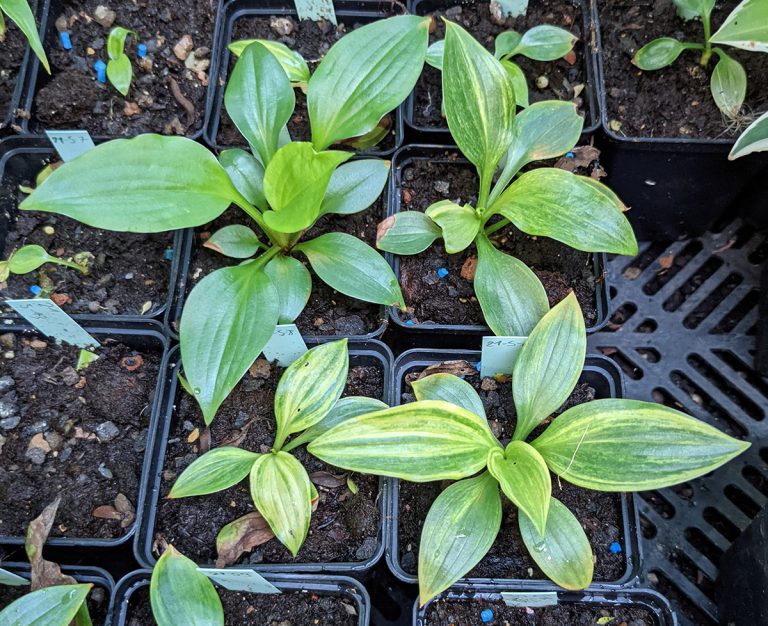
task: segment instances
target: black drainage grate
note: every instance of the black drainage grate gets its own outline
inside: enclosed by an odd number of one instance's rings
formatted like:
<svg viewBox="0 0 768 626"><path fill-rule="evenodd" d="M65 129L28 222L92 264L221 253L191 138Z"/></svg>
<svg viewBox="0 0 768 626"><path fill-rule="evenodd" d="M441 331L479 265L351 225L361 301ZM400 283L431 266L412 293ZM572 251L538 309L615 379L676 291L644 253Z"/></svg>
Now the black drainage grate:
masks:
<svg viewBox="0 0 768 626"><path fill-rule="evenodd" d="M732 435L753 442L753 446L739 458L704 478L671 489L642 493L639 502L644 539L644 583L657 589L671 600L682 626L708 626L718 624L714 585L721 555L768 501L768 380L759 376L754 369L761 265L768 259L768 239L737 220L700 238L676 242L643 244L636 259L614 258L607 265L613 316L602 332L590 336L590 349L612 357L625 373L626 397L656 401L689 413Z"/></svg>

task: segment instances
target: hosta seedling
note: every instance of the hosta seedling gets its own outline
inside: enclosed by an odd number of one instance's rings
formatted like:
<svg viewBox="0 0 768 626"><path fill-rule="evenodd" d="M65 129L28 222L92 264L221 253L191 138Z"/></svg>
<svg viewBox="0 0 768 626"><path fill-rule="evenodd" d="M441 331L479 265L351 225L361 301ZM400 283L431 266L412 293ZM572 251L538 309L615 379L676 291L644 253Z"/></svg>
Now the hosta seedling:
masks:
<svg viewBox="0 0 768 626"><path fill-rule="evenodd" d="M511 442L499 442L490 430L480 398L469 383L449 374L433 374L413 383L416 402L352 418L326 432L307 446L310 453L326 462L348 470L394 477L415 482L456 480L435 499L424 524L419 551L420 603L426 602L468 573L489 551L499 531L502 517L501 493L518 507L519 528L524 544L543 573L565 589L583 589L592 582L593 554L581 524L554 495L550 473L586 489L621 492L664 488L706 474L744 451L750 444L731 438L714 428L665 406L635 400L601 399L573 406L558 416L530 443L525 440L570 397L583 368L586 347L585 322L573 293L544 316L525 342L512 373L512 388L517 421Z"/></svg>
<svg viewBox="0 0 768 626"><path fill-rule="evenodd" d="M59 167L21 205L22 209L60 213L101 229L134 232L157 232L204 225L218 217L233 203L249 218L248 223L214 233L208 246L236 259L238 264L214 271L199 282L187 297L180 324L181 354L188 383L202 409L206 423L210 423L220 405L260 353L279 323L290 323L300 315L311 293L311 275L298 257L303 254L318 277L340 293L368 302L404 307L401 291L390 267L379 253L349 233L331 232L309 240L304 235L324 214L348 215L368 208L380 194L388 177L389 163L375 159L350 160L351 152L328 149L336 143L368 134L409 95L422 69L428 43L428 18L399 16L366 25L344 36L330 49L307 83L307 102L313 141L291 142L286 126L294 112L295 98L290 79L275 54L261 43L253 42L241 52L223 96L227 112L250 146L250 150L225 150L217 157L193 140L149 134L104 143Z"/></svg>
<svg viewBox="0 0 768 626"><path fill-rule="evenodd" d="M476 166L480 181L477 207L443 200L430 206L425 212L405 211L390 217L379 225L377 244L380 249L402 255L420 253L442 236L448 254L458 253L475 244L478 258L474 281L475 292L487 323L496 335L526 336L549 308L546 292L535 274L519 260L496 249L489 235L510 222L529 235L550 237L581 251L636 255L638 246L621 202L611 190L594 179L551 167L540 167L517 175L530 162L562 156L575 146L584 124L573 103L550 101L536 103L516 115L515 92L511 78L500 62L459 26L448 21L443 58L443 96L449 128L462 153ZM502 221L489 223L497 215Z"/></svg>
<svg viewBox="0 0 768 626"><path fill-rule="evenodd" d="M703 42L686 42L670 37L655 39L638 50L631 62L644 71L659 70L672 64L686 49L700 52L700 66L707 67L713 54L719 57L711 76L710 87L714 101L723 114L731 119L740 119L747 88L747 75L741 63L719 46L729 46L755 52L768 52L768 3L763 0L744 0L734 9L715 33L711 35L711 15L716 0L673 0L679 16L685 20L700 19L703 27Z"/></svg>
<svg viewBox="0 0 768 626"><path fill-rule="evenodd" d="M213 449L196 460L180 475L169 494L171 498L205 495L230 488L249 476L251 497L257 510L274 534L295 556L302 545L308 532L312 511L318 495L307 471L290 451L313 440L334 426L357 415L387 407L382 401L364 397L349 397L340 399L347 380L348 364L347 339L321 345L311 349L286 369L277 387L274 402L277 429L271 451L265 454L228 446ZM236 521L224 528L216 540L219 547L243 526ZM289 441L290 435L298 435Z"/></svg>
<svg viewBox="0 0 768 626"><path fill-rule="evenodd" d="M119 26L113 28L109 34L107 42L107 50L109 59L106 66L106 74L109 81L123 96L127 96L133 77L133 72L130 60L124 51L125 41L128 35L135 35L132 31Z"/></svg>
<svg viewBox="0 0 768 626"><path fill-rule="evenodd" d="M34 15L27 0L0 0L0 44L4 41L6 34L6 29L5 16L12 20L20 29L28 41L33 51L44 67L46 71L50 74L50 66L38 33Z"/></svg>
<svg viewBox="0 0 768 626"><path fill-rule="evenodd" d="M69 260L53 256L47 253L43 247L36 244L28 244L14 251L6 261L0 261L0 282L6 281L11 273L16 274L25 274L33 271L48 263L56 264L76 269L86 276L89 272L94 258L90 252L82 252L77 254Z"/></svg>

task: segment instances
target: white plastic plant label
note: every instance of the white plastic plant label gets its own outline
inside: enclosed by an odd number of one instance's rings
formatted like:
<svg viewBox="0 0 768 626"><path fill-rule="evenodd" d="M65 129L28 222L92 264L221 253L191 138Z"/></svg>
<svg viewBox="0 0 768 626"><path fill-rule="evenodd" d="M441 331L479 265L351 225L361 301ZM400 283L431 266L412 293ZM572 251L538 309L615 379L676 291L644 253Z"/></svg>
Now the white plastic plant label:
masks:
<svg viewBox="0 0 768 626"><path fill-rule="evenodd" d="M558 605L558 597L556 592L501 592L502 599L508 606L536 608Z"/></svg>
<svg viewBox="0 0 768 626"><path fill-rule="evenodd" d="M263 350L264 357L271 362L275 362L281 367L287 367L309 350L302 337L300 332L295 324L283 324L277 326L272 336L265 346Z"/></svg>
<svg viewBox="0 0 768 626"><path fill-rule="evenodd" d="M198 571L208 577L214 582L231 591L244 591L253 593L270 594L280 594L281 591L255 571L247 569L227 569L203 568L197 567Z"/></svg>
<svg viewBox="0 0 768 626"><path fill-rule="evenodd" d="M96 147L88 131L82 130L45 130L46 134L62 160L66 162L75 158L91 148Z"/></svg>
<svg viewBox="0 0 768 626"><path fill-rule="evenodd" d="M18 575L1 568L0 569L0 585L15 586L20 586L29 585L30 581Z"/></svg>
<svg viewBox="0 0 768 626"><path fill-rule="evenodd" d="M304 20L318 21L322 19L327 20L337 26L337 21L333 4L333 0L293 0L299 19Z"/></svg>
<svg viewBox="0 0 768 626"><path fill-rule="evenodd" d="M73 319L50 299L32 299L7 300L6 303L44 334L56 340L83 348L88 347L97 347L101 345Z"/></svg>
<svg viewBox="0 0 768 626"><path fill-rule="evenodd" d="M512 374L513 369L521 349L528 337L500 336L487 336L482 338L481 363L481 376L485 378L494 376L498 374Z"/></svg>

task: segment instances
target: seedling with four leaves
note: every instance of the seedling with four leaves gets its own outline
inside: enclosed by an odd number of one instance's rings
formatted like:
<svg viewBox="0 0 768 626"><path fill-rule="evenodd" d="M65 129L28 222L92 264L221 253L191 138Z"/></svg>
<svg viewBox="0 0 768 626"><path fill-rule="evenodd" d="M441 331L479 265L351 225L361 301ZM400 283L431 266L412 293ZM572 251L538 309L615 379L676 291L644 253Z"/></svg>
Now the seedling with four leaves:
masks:
<svg viewBox="0 0 768 626"><path fill-rule="evenodd" d="M422 529L418 566L421 605L466 575L489 551L500 529L502 514L501 492L518 507L519 528L525 546L543 573L565 589L583 589L593 581L593 556L586 534L577 518L554 496L551 474L586 489L621 492L657 489L692 479L712 471L748 448L750 444L730 437L710 426L664 405L634 400L600 399L577 405L556 416L532 442L525 442L570 396L583 369L586 347L585 321L572 292L541 319L523 346L511 376L517 421L512 439L503 446L490 431L482 401L469 383L449 374L434 374L412 383L417 402L354 417L330 429L308 445L308 451L325 462L352 471L388 476L414 482L455 480L433 503Z"/></svg>

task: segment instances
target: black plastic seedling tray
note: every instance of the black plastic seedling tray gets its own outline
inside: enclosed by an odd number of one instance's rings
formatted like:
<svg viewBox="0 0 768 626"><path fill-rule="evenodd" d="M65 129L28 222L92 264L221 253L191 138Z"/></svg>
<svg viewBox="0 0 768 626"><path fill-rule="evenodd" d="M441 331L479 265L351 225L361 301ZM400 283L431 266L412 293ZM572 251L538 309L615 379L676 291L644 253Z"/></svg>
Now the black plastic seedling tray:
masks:
<svg viewBox="0 0 768 626"><path fill-rule="evenodd" d="M286 592L297 591L322 595L340 596L352 603L357 612L359 626L368 626L370 618L370 599L364 586L355 579L343 576L298 574L269 572L261 575L280 590ZM115 591L112 610L113 626L126 626L131 595L137 590L150 584L151 570L143 569L131 573L118 581ZM254 624L259 623L257 616L252 618Z"/></svg>
<svg viewBox="0 0 768 626"><path fill-rule="evenodd" d="M221 145L217 138L223 111L225 89L230 69L231 54L227 47L233 39L233 28L237 20L250 17L288 16L296 18L297 14L293 3L286 0L229 0L220 12L220 22L213 54L217 57L216 73L211 72L211 84L216 86L212 101L210 119L205 132L205 139L208 144L218 149L230 147ZM334 5L338 22L367 24L392 15L402 13L404 8L401 3L384 0L335 0ZM389 156L402 145L403 137L402 104L394 112L394 121L395 145L388 149L372 148L359 153L364 156Z"/></svg>
<svg viewBox="0 0 768 626"><path fill-rule="evenodd" d="M49 537L45 545L60 548L75 548L79 559L87 560L88 551L92 549L109 548L118 548L134 538L139 522L140 510L138 504L143 500L147 474L151 465L151 435L158 427L158 421L162 419L161 402L166 384L169 340L164 336L162 327L158 322L147 322L131 326L111 327L82 324L85 330L100 342L106 339L111 339L143 351L152 350L162 355L156 384L149 408L149 417L147 421L148 435L142 463L140 467L139 488L134 505L137 512L137 518L120 537L113 538L83 537ZM12 333L25 336L31 339L46 337L31 326L19 324L3 324L1 333ZM26 538L22 535L14 536L0 535L0 546L23 546ZM40 503L41 509L47 503Z"/></svg>
<svg viewBox="0 0 768 626"><path fill-rule="evenodd" d="M639 527L634 494L621 494L621 542L626 565L623 573L616 581L595 581L593 589L608 590L631 586L637 582L642 558L639 545ZM400 404L401 395L405 390L405 374L448 360L466 360L472 365L477 364L480 358L480 351L444 350L408 350L396 359L394 366L392 398L395 406ZM622 377L618 368L607 358L600 356L587 356L579 382L588 384L596 390L595 398L623 397ZM390 479L390 510L388 517L386 555L387 564L396 577L406 583L417 583L417 577L405 571L401 564L399 546L399 480ZM472 588L476 585L491 584L520 585L535 590L551 587L552 583L547 580L497 578L492 579L478 578L464 578L456 586Z"/></svg>
<svg viewBox="0 0 768 626"><path fill-rule="evenodd" d="M158 501L160 497L163 470L168 437L174 423L178 418L174 413L182 390L178 382L178 373L182 365L178 349L172 349L167 360L167 383L161 409L162 418L155 422L155 429L149 434L152 447L150 470L146 473L147 484L138 507L138 530L134 542L135 559L144 567L153 567L156 561L153 551ZM362 576L374 566L384 553L384 525L389 506L388 481L381 479L377 502L382 520L378 535L377 549L371 557L357 562L266 563L252 566L258 571L305 573L342 573ZM350 358L350 366L363 365L376 365L381 367L383 372L383 401L391 405L392 375L392 353L386 345L378 341L372 340L367 342L350 341L348 345ZM321 343L338 339L330 336L316 343Z"/></svg>
<svg viewBox="0 0 768 626"><path fill-rule="evenodd" d="M600 126L600 113L596 85L596 70L595 49L593 37L594 25L591 12L586 0L570 0L573 5L581 8L582 31L584 36L582 55L586 82L585 88L582 93L586 106L584 127L582 133L582 137L590 137ZM412 130L436 140L450 142L450 137L447 123L437 126L430 126L416 123L414 119L415 95L414 90L404 104L403 111L405 124ZM415 15L426 15L438 9L447 8L455 5L472 4L466 0L408 0L408 10Z"/></svg>

